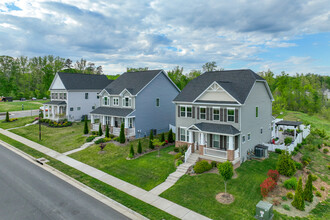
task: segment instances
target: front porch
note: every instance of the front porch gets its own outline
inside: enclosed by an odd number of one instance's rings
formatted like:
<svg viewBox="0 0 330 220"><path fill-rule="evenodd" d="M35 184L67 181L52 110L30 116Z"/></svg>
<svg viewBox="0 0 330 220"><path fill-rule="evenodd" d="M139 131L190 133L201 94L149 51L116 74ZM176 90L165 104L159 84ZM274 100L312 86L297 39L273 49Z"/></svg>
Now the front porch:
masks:
<svg viewBox="0 0 330 220"><path fill-rule="evenodd" d="M66 106L67 106L65 101L51 101L43 104L43 115L45 119L49 119L55 121L59 121L67 118L66 115L66 110L67 112Z"/></svg>
<svg viewBox="0 0 330 220"><path fill-rule="evenodd" d="M239 131L230 125L222 125L212 124L209 126L210 123L199 123L201 124L191 126L187 129L179 128L179 133L178 135L179 139L176 143L177 146L182 145L188 145L188 152L194 153L198 153L200 158L210 160L221 162L230 161L234 164L240 161L239 142ZM222 130L217 129L220 125L224 129ZM233 128L228 129L229 126Z"/></svg>

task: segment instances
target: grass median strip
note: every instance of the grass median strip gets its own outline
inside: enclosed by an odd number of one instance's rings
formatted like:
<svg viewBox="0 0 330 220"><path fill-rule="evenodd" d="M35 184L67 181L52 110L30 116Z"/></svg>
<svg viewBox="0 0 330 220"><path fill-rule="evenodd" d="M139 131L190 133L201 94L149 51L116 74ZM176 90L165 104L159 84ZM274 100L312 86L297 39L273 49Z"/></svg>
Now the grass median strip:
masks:
<svg viewBox="0 0 330 220"><path fill-rule="evenodd" d="M10 102L0 102L0 112L5 112L10 111L8 112L15 111L20 111L22 110L22 106L23 104L24 110L28 110L39 109L43 104L44 103L50 101L48 100L39 100L37 101L28 101Z"/></svg>
<svg viewBox="0 0 330 220"><path fill-rule="evenodd" d="M26 117L19 118L15 121L11 122L5 122L5 120L0 121L0 128L5 129L13 128L17 127L26 126L24 125L29 124L33 122L36 116L30 116Z"/></svg>
<svg viewBox="0 0 330 220"><path fill-rule="evenodd" d="M133 197L92 177L89 176L69 166L46 155L8 137L4 135L0 134L0 140L1 140L15 147L36 158L44 157L50 161L48 164L58 170L75 179L99 192L108 197L137 212L150 219L177 219L177 218L163 211Z"/></svg>

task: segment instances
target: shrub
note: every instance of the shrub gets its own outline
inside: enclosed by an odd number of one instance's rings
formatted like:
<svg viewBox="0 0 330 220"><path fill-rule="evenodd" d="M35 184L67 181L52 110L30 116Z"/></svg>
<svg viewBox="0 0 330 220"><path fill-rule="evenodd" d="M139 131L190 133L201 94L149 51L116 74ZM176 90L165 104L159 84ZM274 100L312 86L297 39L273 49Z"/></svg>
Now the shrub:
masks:
<svg viewBox="0 0 330 220"><path fill-rule="evenodd" d="M330 165L327 166L330 171Z"/></svg>
<svg viewBox="0 0 330 220"><path fill-rule="evenodd" d="M175 147L174 150L174 152L179 152L179 147Z"/></svg>
<svg viewBox="0 0 330 220"><path fill-rule="evenodd" d="M287 196L288 199L293 199L293 195L292 192L288 192L286 196Z"/></svg>
<svg viewBox="0 0 330 220"><path fill-rule="evenodd" d="M275 182L277 182L279 178L279 174L277 170L269 170L267 174L267 176L272 178Z"/></svg>
<svg viewBox="0 0 330 220"><path fill-rule="evenodd" d="M111 141L111 138L103 138L104 140L104 142L108 142Z"/></svg>
<svg viewBox="0 0 330 220"><path fill-rule="evenodd" d="M291 156L293 156L297 155L298 151L292 151L291 154Z"/></svg>
<svg viewBox="0 0 330 220"><path fill-rule="evenodd" d="M283 184L286 189L296 189L297 185L297 181L296 177L293 177L287 180L285 180Z"/></svg>
<svg viewBox="0 0 330 220"><path fill-rule="evenodd" d="M321 149L321 144L318 144L318 149Z"/></svg>
<svg viewBox="0 0 330 220"><path fill-rule="evenodd" d="M297 145L298 149L301 149L302 145L303 144L299 143Z"/></svg>
<svg viewBox="0 0 330 220"><path fill-rule="evenodd" d="M316 191L315 195L318 197L322 197L322 194L318 191Z"/></svg>
<svg viewBox="0 0 330 220"><path fill-rule="evenodd" d="M300 170L302 170L302 166L303 168L302 164L296 161L295 162L295 167Z"/></svg>
<svg viewBox="0 0 330 220"><path fill-rule="evenodd" d="M188 147L187 145L183 145L179 147L179 152L181 152L183 154L187 151Z"/></svg>
<svg viewBox="0 0 330 220"><path fill-rule="evenodd" d="M115 137L114 134L110 134L109 137L113 139Z"/></svg>
<svg viewBox="0 0 330 220"><path fill-rule="evenodd" d="M106 142L105 141L105 139L103 138L98 139L96 142L95 140L95 144L98 144Z"/></svg>
<svg viewBox="0 0 330 220"><path fill-rule="evenodd" d="M165 134L163 133L161 133L160 138L160 142L164 142L165 140Z"/></svg>
<svg viewBox="0 0 330 220"><path fill-rule="evenodd" d="M177 153L174 157L176 158L174 159L178 159L182 157L182 153Z"/></svg>
<svg viewBox="0 0 330 220"><path fill-rule="evenodd" d="M315 186L313 184L312 189L314 191L316 191L317 190Z"/></svg>
<svg viewBox="0 0 330 220"><path fill-rule="evenodd" d="M327 154L329 152L328 148L324 148L323 151L323 153Z"/></svg>
<svg viewBox="0 0 330 220"><path fill-rule="evenodd" d="M153 130L150 130L149 141L149 147L150 149L154 149L154 146L152 141L153 139Z"/></svg>
<svg viewBox="0 0 330 220"><path fill-rule="evenodd" d="M270 191L274 189L277 184L276 183L271 177L269 177L263 181L264 182L260 184L261 194L264 197L266 197Z"/></svg>
<svg viewBox="0 0 330 220"><path fill-rule="evenodd" d="M309 164L311 162L311 158L309 156L305 155L303 156L302 156L301 160L302 162L305 166Z"/></svg>
<svg viewBox="0 0 330 220"><path fill-rule="evenodd" d="M285 201L287 201L288 200L286 196L282 196L282 200Z"/></svg>
<svg viewBox="0 0 330 220"><path fill-rule="evenodd" d="M119 137L116 137L112 140L119 142Z"/></svg>
<svg viewBox="0 0 330 220"><path fill-rule="evenodd" d="M300 148L296 147L295 146L294 151L298 152L300 150L298 149Z"/></svg>
<svg viewBox="0 0 330 220"><path fill-rule="evenodd" d="M105 133L105 137L110 138L109 126L107 124L106 126Z"/></svg>
<svg viewBox="0 0 330 220"><path fill-rule="evenodd" d="M301 144L304 145L308 142L307 141L306 139L303 139Z"/></svg>
<svg viewBox="0 0 330 220"><path fill-rule="evenodd" d="M131 143L130 148L129 158L133 158L134 156L134 149L132 144Z"/></svg>
<svg viewBox="0 0 330 220"><path fill-rule="evenodd" d="M212 168L211 164L210 164L205 160L200 160L202 161L198 161L195 165L193 169L194 169L195 173L202 173L211 169Z"/></svg>
<svg viewBox="0 0 330 220"><path fill-rule="evenodd" d="M183 162L182 160L177 160L175 165L178 166L179 166L184 163Z"/></svg>
<svg viewBox="0 0 330 220"><path fill-rule="evenodd" d="M307 180L303 194L305 200L309 202L312 202L313 200L313 187L312 183L313 179L311 174L308 175L308 180Z"/></svg>
<svg viewBox="0 0 330 220"><path fill-rule="evenodd" d="M284 207L282 208L288 211L290 211L290 209L289 205L285 204L281 206Z"/></svg>
<svg viewBox="0 0 330 220"><path fill-rule="evenodd" d="M282 150L280 149L275 149L275 153L281 154L282 152Z"/></svg>
<svg viewBox="0 0 330 220"><path fill-rule="evenodd" d="M90 142L94 140L96 136L94 135L92 135L86 138L86 142Z"/></svg>
<svg viewBox="0 0 330 220"><path fill-rule="evenodd" d="M325 191L325 187L323 186L322 185L320 189L323 191Z"/></svg>
<svg viewBox="0 0 330 220"><path fill-rule="evenodd" d="M85 116L84 125L84 134L88 134L89 132L87 120L87 116Z"/></svg>
<svg viewBox="0 0 330 220"><path fill-rule="evenodd" d="M100 122L99 127L98 135L101 136L103 135L102 126L101 128L101 124Z"/></svg>
<svg viewBox="0 0 330 220"><path fill-rule="evenodd" d="M91 135L98 135L98 133L99 132L95 131L90 132L93 134Z"/></svg>
<svg viewBox="0 0 330 220"><path fill-rule="evenodd" d="M280 154L277 163L277 171L281 174L287 176L291 176L295 174L296 170L296 168L294 162L291 158L291 157L287 151L284 151L284 153Z"/></svg>
<svg viewBox="0 0 330 220"><path fill-rule="evenodd" d="M106 144L102 143L99 145L101 151L103 151L104 147L105 149Z"/></svg>
<svg viewBox="0 0 330 220"><path fill-rule="evenodd" d="M124 123L122 123L121 126L119 138L119 142L123 144L124 142L125 144L126 139L125 141L126 137L125 139Z"/></svg>
<svg viewBox="0 0 330 220"><path fill-rule="evenodd" d="M174 142L172 129L170 129L168 134L168 138L167 139L169 143L173 143Z"/></svg>
<svg viewBox="0 0 330 220"><path fill-rule="evenodd" d="M316 148L317 147L311 144L309 144L305 146L305 150L306 149L310 151L315 151Z"/></svg>
<svg viewBox="0 0 330 220"><path fill-rule="evenodd" d="M288 145L292 143L292 138L290 137L286 137L284 140L285 145Z"/></svg>
<svg viewBox="0 0 330 220"><path fill-rule="evenodd" d="M137 153L141 154L142 152L142 147L140 139L138 143Z"/></svg>
<svg viewBox="0 0 330 220"><path fill-rule="evenodd" d="M211 166L213 167L217 167L217 162L215 161L211 161Z"/></svg>
<svg viewBox="0 0 330 220"><path fill-rule="evenodd" d="M281 202L277 199L273 199L273 204L274 206L278 206L280 203Z"/></svg>
<svg viewBox="0 0 330 220"><path fill-rule="evenodd" d="M7 122L10 122L9 113L7 110L6 115L5 121Z"/></svg>
<svg viewBox="0 0 330 220"><path fill-rule="evenodd" d="M305 208L305 202L303 193L302 184L302 179L300 176L298 183L297 188L295 192L294 199L291 204L296 208L303 211Z"/></svg>
<svg viewBox="0 0 330 220"><path fill-rule="evenodd" d="M319 178L315 175L311 175L311 178L313 182L317 180Z"/></svg>

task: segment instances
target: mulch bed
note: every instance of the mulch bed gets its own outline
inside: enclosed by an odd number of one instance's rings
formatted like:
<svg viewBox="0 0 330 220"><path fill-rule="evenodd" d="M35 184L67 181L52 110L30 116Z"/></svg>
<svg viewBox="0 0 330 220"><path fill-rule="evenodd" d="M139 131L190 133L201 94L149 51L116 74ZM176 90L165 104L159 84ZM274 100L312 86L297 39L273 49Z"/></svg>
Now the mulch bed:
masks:
<svg viewBox="0 0 330 220"><path fill-rule="evenodd" d="M220 193L216 195L216 199L219 203L226 204L232 204L230 203L234 202L235 199L233 195L228 193Z"/></svg>

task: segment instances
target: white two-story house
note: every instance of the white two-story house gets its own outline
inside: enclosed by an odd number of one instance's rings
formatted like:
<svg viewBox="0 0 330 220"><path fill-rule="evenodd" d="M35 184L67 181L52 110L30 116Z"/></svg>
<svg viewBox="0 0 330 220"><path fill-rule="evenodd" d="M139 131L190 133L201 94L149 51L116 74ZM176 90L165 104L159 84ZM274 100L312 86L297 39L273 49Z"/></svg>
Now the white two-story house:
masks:
<svg viewBox="0 0 330 220"><path fill-rule="evenodd" d="M77 73L66 73L60 72L55 75L53 82L50 87L50 95L51 101L44 104L44 118L58 121L63 119L67 119L71 121L81 120L84 115L88 116L91 111L99 107L100 103L98 93L113 81L108 79L106 75L83 74Z"/></svg>
<svg viewBox="0 0 330 220"><path fill-rule="evenodd" d="M189 82L187 85L174 100L176 107L176 146L184 145L188 145L193 153L198 153L200 158L218 161L224 161L228 160L237 165L246 160L248 151L253 150L256 145L270 141L271 137L272 107L272 103L273 97L266 81L261 77L252 71L243 69L244 70L238 70L207 72Z"/></svg>

